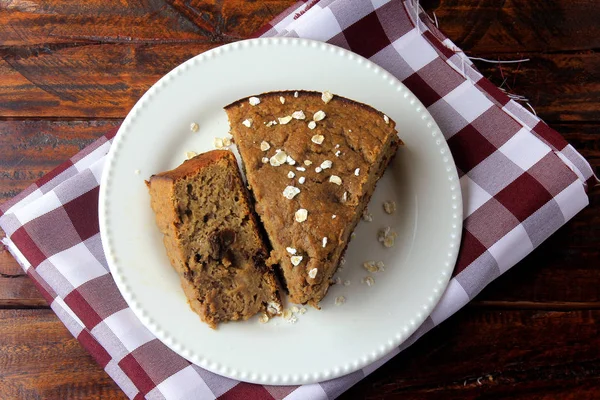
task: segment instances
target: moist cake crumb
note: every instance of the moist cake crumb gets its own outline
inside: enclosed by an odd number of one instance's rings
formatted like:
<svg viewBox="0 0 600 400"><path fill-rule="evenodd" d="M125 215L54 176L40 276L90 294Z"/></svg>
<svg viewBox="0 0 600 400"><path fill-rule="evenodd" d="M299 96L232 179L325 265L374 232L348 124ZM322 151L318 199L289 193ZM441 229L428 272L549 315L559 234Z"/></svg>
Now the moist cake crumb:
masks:
<svg viewBox="0 0 600 400"><path fill-rule="evenodd" d="M236 320L245 320L262 311L274 315L280 307L279 287L272 267L266 264L268 257L267 249L259 230L235 157L230 151L214 150L194 157L172 170L153 175L146 181L157 226L163 235L163 241L171 264L179 276L181 284L190 306L204 322L214 328L221 322ZM223 279L225 273L230 279Z"/></svg>
<svg viewBox="0 0 600 400"><path fill-rule="evenodd" d="M345 303L346 302L346 298L343 296L338 296L335 300L335 305L338 306L339 306Z"/></svg>
<svg viewBox="0 0 600 400"><path fill-rule="evenodd" d="M362 215L362 219L367 222L371 222L373 221L373 217L371 213L370 213L368 209L369 208L365 209L365 210Z"/></svg>
<svg viewBox="0 0 600 400"><path fill-rule="evenodd" d="M381 229L378 233L378 241L382 243L385 247L390 248L394 246L396 237L397 237L397 233L390 228L389 226L383 229Z"/></svg>
<svg viewBox="0 0 600 400"><path fill-rule="evenodd" d="M383 205L384 211L388 214L394 214L396 210L396 203L393 201L387 201L383 203Z"/></svg>
<svg viewBox="0 0 600 400"><path fill-rule="evenodd" d="M190 125L190 130L193 132L198 132L199 130L199 126L196 122L192 122Z"/></svg>

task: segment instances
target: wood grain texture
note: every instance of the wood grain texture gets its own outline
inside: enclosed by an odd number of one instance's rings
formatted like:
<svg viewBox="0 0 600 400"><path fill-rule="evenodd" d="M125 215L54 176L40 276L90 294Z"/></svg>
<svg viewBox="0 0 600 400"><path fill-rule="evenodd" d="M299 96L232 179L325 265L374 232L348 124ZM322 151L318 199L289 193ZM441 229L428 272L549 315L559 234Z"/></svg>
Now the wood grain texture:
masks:
<svg viewBox="0 0 600 400"><path fill-rule="evenodd" d="M97 365L93 359L57 318L52 310L0 310L0 399L125 399L124 394L106 373Z"/></svg>
<svg viewBox="0 0 600 400"><path fill-rule="evenodd" d="M598 24L597 2L593 0L575 0L571 1L557 0L460 0L424 0L420 2L432 17L435 12L441 30L470 55L500 54L505 58L513 58L531 53L548 52L572 52L600 49L600 24Z"/></svg>
<svg viewBox="0 0 600 400"><path fill-rule="evenodd" d="M166 44L116 44L64 46L52 46L42 53L31 53L28 49L19 55L5 54L0 60L0 116L17 118L46 117L81 118L124 118L135 102L162 76L181 63L204 51L216 46L220 42L210 43ZM495 84L500 85L506 80L504 88L514 93L525 96L541 117L551 122L566 121L600 121L600 53L593 52L588 54L539 54L531 57L531 61L517 65L513 64L500 66L476 62L485 77L490 77Z"/></svg>
<svg viewBox="0 0 600 400"><path fill-rule="evenodd" d="M487 311L466 308L428 334L404 352L397 356L345 394L340 399L459 399L492 398L528 399L593 399L600 391L600 343L599 334L600 310L568 311L564 312L529 310Z"/></svg>
<svg viewBox="0 0 600 400"><path fill-rule="evenodd" d="M50 120L30 120L20 121L8 120L0 121L0 203L11 198L61 163L107 132L120 124L121 120L81 121L76 121Z"/></svg>

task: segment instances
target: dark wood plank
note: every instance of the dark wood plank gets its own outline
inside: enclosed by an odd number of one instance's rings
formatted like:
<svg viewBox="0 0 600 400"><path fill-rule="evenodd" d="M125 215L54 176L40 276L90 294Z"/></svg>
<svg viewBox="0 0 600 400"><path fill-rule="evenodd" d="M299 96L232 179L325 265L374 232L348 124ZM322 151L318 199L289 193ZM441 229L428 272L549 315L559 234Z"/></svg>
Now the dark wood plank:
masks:
<svg viewBox="0 0 600 400"><path fill-rule="evenodd" d="M6 54L0 61L0 116L16 117L123 118L143 93L162 76L179 64L218 44L214 43L204 44L192 43L188 44L160 44L150 45L128 44L80 45L73 47L56 47L40 54L28 51L18 55ZM499 66L482 63L477 63L483 74L511 92L525 96L541 117L550 121L600 121L600 52L586 54L549 54L532 56L531 62Z"/></svg>
<svg viewBox="0 0 600 400"><path fill-rule="evenodd" d="M101 369L87 352L71 335L51 310L0 310L0 399L32 399L36 398L53 399L98 399L102 398L125 399L124 394L106 373Z"/></svg>
<svg viewBox="0 0 600 400"><path fill-rule="evenodd" d="M230 41L242 39L247 37L296 1L294 0L265 0L258 2L250 2L242 0L231 0L214 2L174 0L150 0L107 3L99 0L88 1L84 7L76 3L58 0L52 0L37 3L25 0L13 0L6 5L0 4L0 9L5 9L0 15L0 26L11 27L3 32L0 38L0 45L7 50L19 51L13 48L27 48L42 53L48 50L48 45L65 44L72 45L80 43L98 44L103 43L199 43Z"/></svg>
<svg viewBox="0 0 600 400"><path fill-rule="evenodd" d="M475 64L486 77L490 78L493 83L514 94L525 96L541 118L549 122L582 121L600 121L600 115L600 53L594 52L577 54L539 54L531 55L531 61L518 64L505 64L495 65L475 60Z"/></svg>
<svg viewBox="0 0 600 400"><path fill-rule="evenodd" d="M494 0L424 0L420 2L432 17L435 11L441 30L464 50L474 54L506 53L504 57L512 58L519 53L571 51L591 50L600 48L600 26L598 22L599 4L593 0L551 0L541 1L519 0L502 1Z"/></svg>
<svg viewBox="0 0 600 400"><path fill-rule="evenodd" d="M600 311L576 311L564 312L542 311L496 311L465 309L425 336L413 346L390 361L341 397L341 399L464 399L487 398L536 399L573 399L594 398L600 392L600 348L599 327Z"/></svg>
<svg viewBox="0 0 600 400"><path fill-rule="evenodd" d="M216 45L247 36L277 13L290 5L292 1L245 2L238 0L214 3L173 1L169 3L159 0L109 7L97 1L74 14L72 4L54 0L41 5L23 1L10 2L9 11L0 15L0 26L10 26L0 38L0 116L28 117L36 116L91 117L124 117L137 99L158 79L178 64ZM505 88L529 98L530 102L543 117L552 121L567 120L600 121L600 89L599 84L600 56L591 49L598 48L599 26L594 18L600 11L600 5L591 1L505 2L471 0L458 3L453 1L429 2L427 9L436 12L446 33L473 55L492 57L503 52L513 53L513 58L522 52L590 50L587 54L533 54L531 62L518 66L503 66L503 73L495 66L481 64L481 70L500 86L506 76ZM90 35L89 26L94 26L94 34Z"/></svg>
<svg viewBox="0 0 600 400"><path fill-rule="evenodd" d="M600 342L599 327L600 311L543 312L537 311L492 311L467 309L428 334L416 344L375 372L348 392L341 398L409 398L436 399L473 398L484 395L490 397L568 399L571 394L578 394L582 399L600 389ZM22 398L27 395L45 398L55 398L69 394L69 398L95 398L101 396L119 399L120 391L72 337L50 310L0 310L0 398Z"/></svg>
<svg viewBox="0 0 600 400"><path fill-rule="evenodd" d="M72 156L99 137L120 124L120 120L80 121L48 120L28 120L22 121L6 120L0 122L0 202L3 202L14 196L61 163Z"/></svg>
<svg viewBox="0 0 600 400"><path fill-rule="evenodd" d="M70 2L51 0L40 3L23 0L14 0L3 7L6 11L0 14L0 26L11 26L0 36L0 46L31 46L44 53L44 45L72 43L161 43L225 41L246 38L269 20L292 4L296 0L265 0L258 2L231 0L215 2L172 0L147 0L139 2L118 2L108 3L96 0L87 2L84 8ZM596 2L592 0L559 1L555 0L534 2L526 0L499 1L493 0L424 0L420 2L432 16L434 11L442 30L465 50L480 53L518 53L589 50L600 48L600 27L597 22ZM91 32L88 26L95 26Z"/></svg>

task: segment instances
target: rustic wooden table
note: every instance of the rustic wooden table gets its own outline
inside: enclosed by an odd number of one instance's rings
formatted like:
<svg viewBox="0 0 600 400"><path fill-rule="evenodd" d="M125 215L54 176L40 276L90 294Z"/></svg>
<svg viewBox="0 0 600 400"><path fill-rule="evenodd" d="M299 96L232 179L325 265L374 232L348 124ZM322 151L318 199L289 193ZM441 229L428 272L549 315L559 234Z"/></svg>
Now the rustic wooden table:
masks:
<svg viewBox="0 0 600 400"><path fill-rule="evenodd" d="M144 91L176 65L209 48L246 37L295 1L291 0L158 0L132 1L0 0L0 200L7 200L120 122ZM439 399L464 398L583 399L600 398L600 192L590 194L591 205L503 277L499 278L466 308L350 390L342 398L400 398ZM532 58L528 63L503 65L477 64L496 84L529 98L536 112L586 156L598 174L600 163L600 2L594 0L491 0L421 1L427 10L435 13L444 32L470 55L495 59ZM6 250L0 249L0 398L123 398L121 391L68 332Z"/></svg>

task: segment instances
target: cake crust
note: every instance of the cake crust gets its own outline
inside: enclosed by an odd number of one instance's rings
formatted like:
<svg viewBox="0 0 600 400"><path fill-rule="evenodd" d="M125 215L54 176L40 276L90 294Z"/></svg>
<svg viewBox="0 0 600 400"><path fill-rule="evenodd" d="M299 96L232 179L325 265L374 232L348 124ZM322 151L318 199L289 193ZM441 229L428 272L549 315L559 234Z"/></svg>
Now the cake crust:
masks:
<svg viewBox="0 0 600 400"><path fill-rule="evenodd" d="M267 92L241 99L225 107L230 122L231 132L242 158L249 186L256 202L256 211L266 231L273 249L268 263L280 265L292 302L317 306L326 293L353 231L370 199L376 184L401 142L397 135L394 122L382 113L369 106L336 95L328 101L320 92L299 91Z"/></svg>

